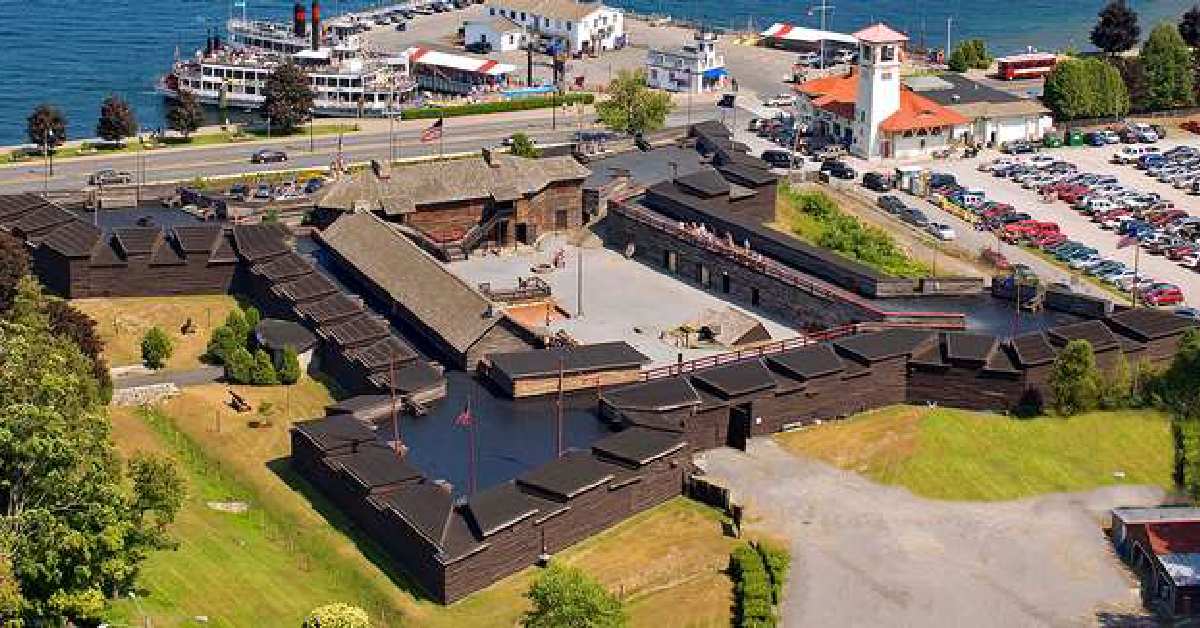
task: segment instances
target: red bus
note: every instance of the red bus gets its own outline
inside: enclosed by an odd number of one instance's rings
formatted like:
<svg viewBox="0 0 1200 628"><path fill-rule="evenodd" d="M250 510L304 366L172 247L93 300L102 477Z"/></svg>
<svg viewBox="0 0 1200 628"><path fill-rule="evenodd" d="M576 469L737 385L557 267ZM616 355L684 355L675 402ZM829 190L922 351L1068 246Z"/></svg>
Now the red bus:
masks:
<svg viewBox="0 0 1200 628"><path fill-rule="evenodd" d="M1043 77L1053 69L1057 61L1056 55L1047 53L1029 53L998 58L997 63L998 68L997 73L998 77L1007 80Z"/></svg>

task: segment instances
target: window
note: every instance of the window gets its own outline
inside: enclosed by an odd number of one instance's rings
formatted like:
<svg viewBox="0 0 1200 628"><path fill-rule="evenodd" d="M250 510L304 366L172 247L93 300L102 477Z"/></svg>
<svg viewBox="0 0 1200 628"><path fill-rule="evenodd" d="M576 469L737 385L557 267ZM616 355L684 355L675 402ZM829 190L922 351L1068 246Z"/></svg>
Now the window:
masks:
<svg viewBox="0 0 1200 628"><path fill-rule="evenodd" d="M549 28L551 24L551 22L549 18L544 18L544 27Z"/></svg>
<svg viewBox="0 0 1200 628"><path fill-rule="evenodd" d="M886 62L895 60L895 46L882 46L880 53L880 60Z"/></svg>
<svg viewBox="0 0 1200 628"><path fill-rule="evenodd" d="M727 294L731 292L731 278L727 272L722 272L721 277L721 284L722 292Z"/></svg>
<svg viewBox="0 0 1200 628"><path fill-rule="evenodd" d="M567 23L566 21L566 29L569 30L572 28L572 22L568 21Z"/></svg>
<svg viewBox="0 0 1200 628"><path fill-rule="evenodd" d="M890 72L883 72L881 75L881 79L885 81L891 80L892 78L892 73Z"/></svg>
<svg viewBox="0 0 1200 628"><path fill-rule="evenodd" d="M523 22L524 21L526 20L526 16L525 12L521 12L520 14L520 18Z"/></svg>
<svg viewBox="0 0 1200 628"><path fill-rule="evenodd" d="M760 293L758 287L751 287L751 302L752 306L760 306Z"/></svg>
<svg viewBox="0 0 1200 628"><path fill-rule="evenodd" d="M490 7L489 10L489 15L493 15L492 16L496 15L496 11L494 7Z"/></svg>
<svg viewBox="0 0 1200 628"><path fill-rule="evenodd" d="M666 269L670 272L676 272L677 266L677 255L675 251L668 250L664 251L663 264Z"/></svg>
<svg viewBox="0 0 1200 628"><path fill-rule="evenodd" d="M709 268L704 265L699 265L698 268L699 277L698 278L702 286L706 288L711 288L711 276Z"/></svg>
<svg viewBox="0 0 1200 628"><path fill-rule="evenodd" d="M555 210L555 229L566 229L569 227L568 222L568 210Z"/></svg>

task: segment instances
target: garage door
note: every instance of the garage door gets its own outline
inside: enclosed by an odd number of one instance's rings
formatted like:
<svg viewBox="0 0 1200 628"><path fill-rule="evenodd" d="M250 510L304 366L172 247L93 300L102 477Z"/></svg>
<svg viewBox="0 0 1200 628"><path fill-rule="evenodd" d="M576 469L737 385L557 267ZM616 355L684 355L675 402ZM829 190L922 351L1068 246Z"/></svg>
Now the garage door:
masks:
<svg viewBox="0 0 1200 628"><path fill-rule="evenodd" d="M1000 143L1018 140L1022 140L1033 139L1028 135L1027 124L1025 118L1010 118L1008 119L998 119L996 125L997 139Z"/></svg>

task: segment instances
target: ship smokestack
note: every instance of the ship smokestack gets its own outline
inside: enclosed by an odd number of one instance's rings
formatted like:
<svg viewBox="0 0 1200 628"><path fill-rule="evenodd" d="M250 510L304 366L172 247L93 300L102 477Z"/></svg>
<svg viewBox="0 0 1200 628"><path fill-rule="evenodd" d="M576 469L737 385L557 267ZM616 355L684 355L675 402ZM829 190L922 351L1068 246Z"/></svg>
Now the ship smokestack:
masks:
<svg viewBox="0 0 1200 628"><path fill-rule="evenodd" d="M311 18L312 48L314 51L319 50L321 37L320 26L320 5L319 0L312 0L310 20Z"/></svg>
<svg viewBox="0 0 1200 628"><path fill-rule="evenodd" d="M307 34L306 25L306 11L304 5L298 1L294 3L293 13L294 29L295 36L299 37L303 37Z"/></svg>

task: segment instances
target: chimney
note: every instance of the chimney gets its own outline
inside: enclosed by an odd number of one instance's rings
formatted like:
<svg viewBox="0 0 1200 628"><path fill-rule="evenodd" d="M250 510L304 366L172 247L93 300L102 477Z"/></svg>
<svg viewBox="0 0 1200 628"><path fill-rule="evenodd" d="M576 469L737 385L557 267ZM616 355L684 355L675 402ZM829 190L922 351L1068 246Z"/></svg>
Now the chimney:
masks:
<svg viewBox="0 0 1200 628"><path fill-rule="evenodd" d="M296 1L293 8L293 15L294 35L298 37L303 37L307 34L306 23L306 13L304 5L300 2Z"/></svg>
<svg viewBox="0 0 1200 628"><path fill-rule="evenodd" d="M499 168L502 166L496 157L495 150L489 147L484 147L482 150L482 155L485 162L490 168Z"/></svg>
<svg viewBox="0 0 1200 628"><path fill-rule="evenodd" d="M310 20L311 20L312 48L315 51L319 49L321 40L320 7L319 0L312 0Z"/></svg>

